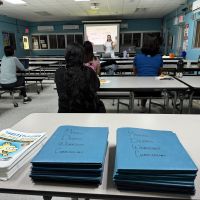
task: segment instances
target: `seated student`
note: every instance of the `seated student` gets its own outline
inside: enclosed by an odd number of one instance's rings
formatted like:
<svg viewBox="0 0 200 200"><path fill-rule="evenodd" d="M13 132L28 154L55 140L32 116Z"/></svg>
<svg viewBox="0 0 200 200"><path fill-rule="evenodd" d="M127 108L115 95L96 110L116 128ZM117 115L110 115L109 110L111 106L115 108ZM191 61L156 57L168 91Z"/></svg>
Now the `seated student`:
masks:
<svg viewBox="0 0 200 200"><path fill-rule="evenodd" d="M103 102L98 99L97 93L96 93L100 86L99 80L94 70L89 67L83 66L84 53L83 49L80 45L76 44L72 44L67 47L65 56L66 62L66 67L57 69L55 76L55 82L57 87L59 107L58 112L61 113L93 113L106 112Z"/></svg>
<svg viewBox="0 0 200 200"><path fill-rule="evenodd" d="M156 76L160 75L163 64L162 56L160 53L160 48L161 40L159 39L149 38L149 39L145 44L144 42L143 46L141 50L141 53L136 55L134 61L134 68L133 70L136 76ZM136 95L139 96L152 96L152 93L142 92L137 92ZM147 99L142 99L141 103L142 109L143 110L145 110L145 106L147 101ZM154 96L159 94L157 93L153 93Z"/></svg>
<svg viewBox="0 0 200 200"><path fill-rule="evenodd" d="M23 65L18 59L17 57L14 57L14 51L13 47L9 46L7 46L4 48L4 52L5 54L2 59L1 64L0 83L3 89L11 89L15 87L24 86L24 88L20 89L21 91L20 93L24 98L23 102L26 104L27 102L31 101L31 98L26 96L25 80L23 76L17 76L16 72L19 71L24 71L25 69Z"/></svg>
<svg viewBox="0 0 200 200"><path fill-rule="evenodd" d="M93 46L91 42L89 41L85 41L83 45L84 49L84 65L89 67L93 69L96 73L98 76L100 73L100 62L98 58L94 56L93 51Z"/></svg>

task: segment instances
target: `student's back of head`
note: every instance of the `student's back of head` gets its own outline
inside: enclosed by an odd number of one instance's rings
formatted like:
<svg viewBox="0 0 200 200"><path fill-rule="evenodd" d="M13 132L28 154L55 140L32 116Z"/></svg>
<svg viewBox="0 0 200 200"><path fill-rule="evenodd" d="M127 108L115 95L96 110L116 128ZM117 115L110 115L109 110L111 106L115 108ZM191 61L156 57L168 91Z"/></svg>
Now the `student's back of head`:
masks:
<svg viewBox="0 0 200 200"><path fill-rule="evenodd" d="M142 53L146 55L155 56L155 55L160 53L160 47L162 42L161 38L150 37L145 41L144 41L141 51Z"/></svg>
<svg viewBox="0 0 200 200"><path fill-rule="evenodd" d="M65 56L66 63L66 67L68 67L79 68L83 66L83 50L82 46L78 45L80 44L73 43L75 44L71 44L67 46Z"/></svg>
<svg viewBox="0 0 200 200"><path fill-rule="evenodd" d="M91 69L83 65L83 49L80 45L76 44L72 44L67 47L65 56L66 62L66 68L60 68L56 71L55 78L56 85L59 98L59 112L80 113L93 112L97 112L97 97L96 92L99 86L99 81L94 71Z"/></svg>
<svg viewBox="0 0 200 200"><path fill-rule="evenodd" d="M4 48L4 52L6 57L9 57L14 55L14 48L11 46L5 46Z"/></svg>
<svg viewBox="0 0 200 200"><path fill-rule="evenodd" d="M134 68L136 75L141 76L156 76L160 74L163 64L162 57L160 53L160 48L161 40L158 38L151 37L147 39L149 40L144 41L143 48L142 46L141 52L142 52L141 54L137 54L134 60Z"/></svg>
<svg viewBox="0 0 200 200"><path fill-rule="evenodd" d="M84 49L84 63L87 63L93 60L94 56L93 51L93 46L91 42L89 41L85 41L83 45Z"/></svg>

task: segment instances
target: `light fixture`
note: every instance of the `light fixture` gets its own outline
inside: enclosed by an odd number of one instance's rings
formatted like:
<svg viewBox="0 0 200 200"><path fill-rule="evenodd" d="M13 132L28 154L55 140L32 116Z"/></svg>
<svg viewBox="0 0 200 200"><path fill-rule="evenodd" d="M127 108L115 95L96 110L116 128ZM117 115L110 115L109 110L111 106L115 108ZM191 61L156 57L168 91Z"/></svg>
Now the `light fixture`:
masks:
<svg viewBox="0 0 200 200"><path fill-rule="evenodd" d="M91 0L75 0L73 1L80 2L87 2Z"/></svg>
<svg viewBox="0 0 200 200"><path fill-rule="evenodd" d="M22 0L4 0L7 2L13 4L26 4L26 2Z"/></svg>
<svg viewBox="0 0 200 200"><path fill-rule="evenodd" d="M99 9L98 5L99 7L99 3L91 3L91 9L94 10L98 10Z"/></svg>

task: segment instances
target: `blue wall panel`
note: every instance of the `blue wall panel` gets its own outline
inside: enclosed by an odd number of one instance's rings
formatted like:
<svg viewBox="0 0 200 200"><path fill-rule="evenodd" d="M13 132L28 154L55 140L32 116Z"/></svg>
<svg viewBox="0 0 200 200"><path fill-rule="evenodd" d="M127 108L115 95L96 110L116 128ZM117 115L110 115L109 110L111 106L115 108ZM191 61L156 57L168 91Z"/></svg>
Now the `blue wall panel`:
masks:
<svg viewBox="0 0 200 200"><path fill-rule="evenodd" d="M133 20L123 20L122 23L128 23L128 29L121 29L122 33L124 31L161 31L162 25L162 19L135 19Z"/></svg>
<svg viewBox="0 0 200 200"><path fill-rule="evenodd" d="M48 22L32 23L30 27L30 30L31 34L42 34L42 32L38 32L37 27L38 26L46 26L53 25L54 27L54 31L49 33L47 32L43 34L56 33L83 33L84 31L84 26L82 22L80 21L63 21L61 22ZM161 31L162 24L162 20L160 19L137 19L133 20L123 20L122 23L127 23L128 25L128 29L122 29L119 31L123 32L134 31L138 32L145 31ZM35 50L31 52L32 57L33 56L42 55L64 55L64 50ZM63 30L63 25L79 25L79 30Z"/></svg>
<svg viewBox="0 0 200 200"><path fill-rule="evenodd" d="M167 53L173 52L177 54L178 51L176 47L177 47L178 33L179 26L178 25L174 25L174 21L175 17L180 15L184 15L184 24L188 24L189 25L188 42L187 54L187 58L193 60L197 60L200 54L200 48L194 48L193 42L194 44L194 38L196 31L196 24L197 20L200 20L200 12L198 12L194 13L193 11L189 10L188 9L185 13L182 9L189 7L194 1L195 0L190 0L186 2L188 3L187 4L180 7L176 10L171 13L165 17L163 21L164 21L163 25L164 29L163 31L164 33L168 31L174 36L174 44L172 49L167 48ZM165 38L165 41L167 41L167 38Z"/></svg>
<svg viewBox="0 0 200 200"><path fill-rule="evenodd" d="M0 57L1 59L4 53L3 50L3 42L2 31L4 32L8 32L15 33L16 47L15 55L19 57L20 57L24 56L29 55L29 51L24 51L23 49L22 36L23 36L25 32L25 28L29 26L29 22L25 22L25 21L18 20L4 16L1 16L0 14Z"/></svg>
<svg viewBox="0 0 200 200"><path fill-rule="evenodd" d="M71 21L49 22L27 22L19 20L18 20L4 16L0 16L0 57L4 56L3 55L3 46L2 31L12 32L15 33L17 46L16 55L20 57L28 55L34 56L41 55L64 55L65 50L36 50L24 51L22 45L22 37L25 31L25 28L28 27L30 32L29 35L36 34L62 33L83 33L84 31L84 26L82 22L80 21ZM134 20L123 20L122 23L127 23L128 25L128 29L122 29L119 31L123 32L134 31L139 32L144 31L148 32L149 31L161 31L162 25L162 19L136 19ZM52 32L38 32L37 27L38 26L54 26L54 31ZM63 25L75 25L79 25L79 29L77 30L63 30Z"/></svg>

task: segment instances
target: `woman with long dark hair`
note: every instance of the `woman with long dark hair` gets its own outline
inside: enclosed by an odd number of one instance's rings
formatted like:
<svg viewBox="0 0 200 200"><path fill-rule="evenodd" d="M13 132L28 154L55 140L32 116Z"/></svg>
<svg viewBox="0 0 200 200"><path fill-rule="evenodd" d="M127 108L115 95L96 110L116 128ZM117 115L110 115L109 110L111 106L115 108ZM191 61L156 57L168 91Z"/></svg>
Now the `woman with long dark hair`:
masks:
<svg viewBox="0 0 200 200"><path fill-rule="evenodd" d="M56 71L55 78L55 82L57 87L59 106L58 113L92 113L105 112L105 108L103 102L100 101L96 93L100 86L99 80L95 72L90 68L83 65L84 53L83 49L80 45L76 44L72 44L67 47L65 56L66 64L66 68L60 68Z"/></svg>
<svg viewBox="0 0 200 200"><path fill-rule="evenodd" d="M100 63L99 59L95 56L94 55L93 50L93 46L91 42L89 41L85 41L83 45L84 49L84 65L93 69L97 74L98 76L100 73Z"/></svg>

